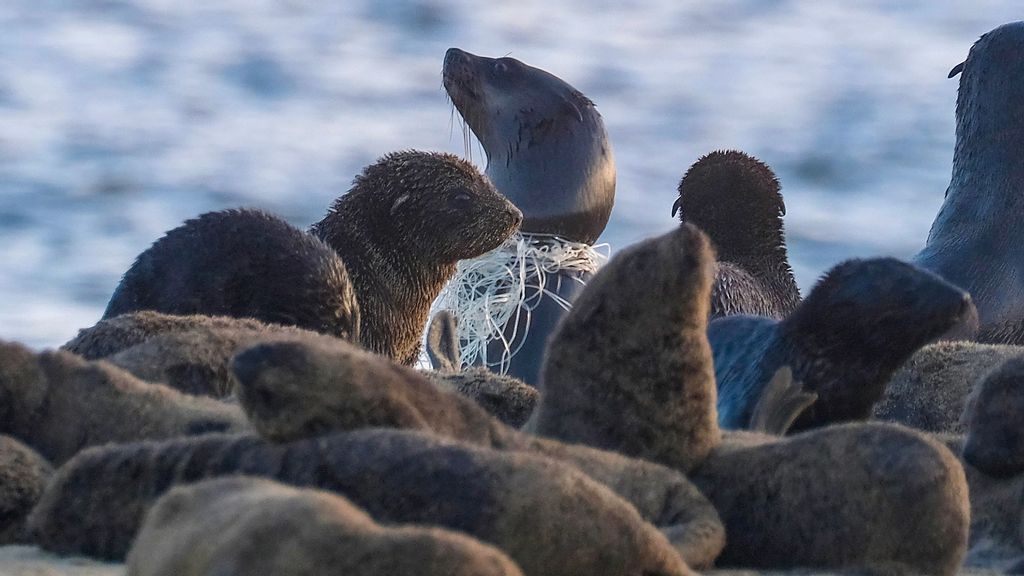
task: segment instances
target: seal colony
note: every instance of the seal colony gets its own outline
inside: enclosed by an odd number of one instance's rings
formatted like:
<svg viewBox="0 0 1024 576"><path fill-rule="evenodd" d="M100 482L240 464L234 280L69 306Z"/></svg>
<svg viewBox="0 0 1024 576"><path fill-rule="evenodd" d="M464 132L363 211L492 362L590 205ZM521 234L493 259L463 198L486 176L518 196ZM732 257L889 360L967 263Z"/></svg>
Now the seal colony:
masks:
<svg viewBox="0 0 1024 576"><path fill-rule="evenodd" d="M502 244L523 216L469 165L441 155L408 152L389 155L357 177L352 191L307 236L264 214L248 214L270 231L266 246L309 246L348 279L335 285L343 323L305 329L283 317L323 319L331 299L264 282L292 302L262 301L242 318L138 311L104 319L57 351L36 352L11 342L0 348L0 542L26 542L50 552L126 560L129 574L292 574L333 569L359 574L475 574L511 576L686 576L694 569L796 569L800 572L954 574L964 565L1018 572L1024 564L1024 442L1019 415L1024 404L1024 348L961 342L925 345L975 310L966 292L931 272L890 258L846 261L835 266L803 299L788 283L778 182L766 166L739 152L712 153L687 171L677 203L685 220L674 230L622 250L595 274L553 332L543 353L539 389L480 370L460 371L456 316L441 312L431 322L427 348L437 371L426 374L407 365L420 343L408 326L426 323L429 296L454 263ZM217 293L209 283L256 270L274 273L272 260L227 263L223 269L192 268L202 257L153 251L136 262L147 275L183 281L162 294L170 301L211 307L246 300L244 286ZM985 50L1016 55L1016 25L980 40L965 66ZM209 254L233 257L214 244L238 215L222 211L194 231L210 234ZM930 433L895 423L861 422L874 409L910 423L934 421L942 432ZM385 251L388 225L402 241L432 233L417 249ZM1001 317L984 334L1014 333L1021 322ZM256 310L278 314L277 324L256 320ZM889 375L913 353L896 378L882 397ZM294 264L315 275L319 269L300 256ZM419 285L428 264L444 269ZM743 293L722 289L744 276ZM757 431L722 430L733 421ZM125 294L141 289L126 277ZM711 311L717 293L723 317ZM947 431L957 417L962 434Z"/></svg>

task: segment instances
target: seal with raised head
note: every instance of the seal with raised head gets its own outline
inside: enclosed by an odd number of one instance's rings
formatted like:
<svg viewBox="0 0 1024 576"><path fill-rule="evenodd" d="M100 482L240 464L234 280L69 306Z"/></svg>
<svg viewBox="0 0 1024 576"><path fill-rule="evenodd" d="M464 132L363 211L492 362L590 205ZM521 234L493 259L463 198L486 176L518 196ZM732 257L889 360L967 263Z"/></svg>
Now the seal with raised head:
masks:
<svg viewBox="0 0 1024 576"><path fill-rule="evenodd" d="M521 231L529 242L567 242L590 245L601 235L608 221L614 202L616 180L613 153L604 123L593 102L562 79L510 57L488 58L450 47L444 58L443 84L457 110L483 146L487 159L486 173L497 189L514 203L525 214ZM504 336L516 351L508 363L508 373L536 386L546 339L593 271L575 270L555 262L547 275L537 275L539 286L529 286L526 299L539 298L538 305L528 312L521 311L505 325ZM505 342L493 342L487 349L488 358L503 357ZM530 332L523 338L521 331L527 324Z"/></svg>
<svg viewBox="0 0 1024 576"><path fill-rule="evenodd" d="M678 213L680 221L694 224L708 235L717 252L717 270L711 296L711 319L736 314L752 314L780 319L794 310L800 301L800 295L788 258L783 221L786 211L778 179L768 165L742 151L728 150L712 152L702 157L687 170L678 187L679 196L673 206L672 215Z"/></svg>
<svg viewBox="0 0 1024 576"><path fill-rule="evenodd" d="M137 257L114 292L103 315L104 319L135 311L148 310L178 315L197 314L255 318L265 322L296 326L355 340L359 337L359 309L345 266L331 248L279 218L259 210L241 209L206 213L170 231Z"/></svg>
<svg viewBox="0 0 1024 576"><path fill-rule="evenodd" d="M311 232L323 240L340 255L350 276L361 311L361 343L370 350L411 366L417 359L420 351L420 340L428 320L431 304L454 273L459 260L476 257L497 247L519 227L523 216L473 165L451 154L404 151L386 155L365 169L355 179L351 189L335 201L324 218L312 226Z"/></svg>
<svg viewBox="0 0 1024 576"><path fill-rule="evenodd" d="M925 247L914 258L915 263L936 273L970 293L976 304L982 332L992 325L1024 321L1024 251L1019 224L1024 214L1024 118L1019 111L1024 98L1024 22L1013 22L999 27L983 35L972 47L965 62L953 68L950 77L960 74L956 111L956 138L951 179L942 205L931 227Z"/></svg>
<svg viewBox="0 0 1024 576"><path fill-rule="evenodd" d="M840 422L867 419L892 374L918 349L947 331L973 310L969 295L932 273L892 258L845 261L829 270L792 314L780 321L747 314L714 319L708 326L718 389L718 422L723 428L740 429L748 427L753 409L778 368L789 365L795 379L818 398L794 421L794 431Z"/></svg>

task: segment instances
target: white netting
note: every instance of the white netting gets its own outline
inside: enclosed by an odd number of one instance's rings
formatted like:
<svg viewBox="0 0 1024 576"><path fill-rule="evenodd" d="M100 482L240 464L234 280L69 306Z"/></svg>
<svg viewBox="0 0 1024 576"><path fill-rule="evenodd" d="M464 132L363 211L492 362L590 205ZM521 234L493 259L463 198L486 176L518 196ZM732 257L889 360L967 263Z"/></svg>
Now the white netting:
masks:
<svg viewBox="0 0 1024 576"><path fill-rule="evenodd" d="M457 319L463 367L478 362L502 374L507 373L512 357L518 352L529 333L532 312L546 296L568 311L570 303L556 294L557 286L545 287L547 275L559 272L576 272L593 274L608 258L609 246L605 244L594 246L569 241L553 235L516 233L498 248L476 259L460 261L455 275L432 305L431 316L439 310L451 310ZM501 353L499 358L489 357L487 347L492 340L501 342ZM577 276L572 281L583 283Z"/></svg>

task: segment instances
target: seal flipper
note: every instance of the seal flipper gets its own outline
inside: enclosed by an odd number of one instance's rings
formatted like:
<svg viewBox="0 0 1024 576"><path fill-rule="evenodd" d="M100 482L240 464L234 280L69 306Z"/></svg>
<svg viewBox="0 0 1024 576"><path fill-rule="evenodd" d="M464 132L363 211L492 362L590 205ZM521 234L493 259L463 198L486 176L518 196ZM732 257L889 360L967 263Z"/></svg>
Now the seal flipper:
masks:
<svg viewBox="0 0 1024 576"><path fill-rule="evenodd" d="M760 398L755 406L750 420L749 429L756 432L781 436L785 434L792 424L803 411L817 400L818 396L815 392L805 392L800 382L794 380L791 368L787 366L782 366L776 371L771 380L763 390Z"/></svg>
<svg viewBox="0 0 1024 576"><path fill-rule="evenodd" d="M427 328L426 341L426 350L432 366L434 370L446 372L458 372L461 365L461 353L457 329L457 319L449 310L440 310L432 318Z"/></svg>

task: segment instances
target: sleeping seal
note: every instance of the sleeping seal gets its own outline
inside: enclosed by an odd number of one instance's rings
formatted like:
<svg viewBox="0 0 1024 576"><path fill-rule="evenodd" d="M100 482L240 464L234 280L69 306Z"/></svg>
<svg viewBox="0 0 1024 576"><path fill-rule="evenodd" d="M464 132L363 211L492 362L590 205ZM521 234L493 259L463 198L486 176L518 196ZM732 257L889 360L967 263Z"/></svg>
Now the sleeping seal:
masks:
<svg viewBox="0 0 1024 576"><path fill-rule="evenodd" d="M452 48L444 55L443 84L456 109L482 144L487 158L486 174L500 192L510 199L525 215L521 230L527 243L535 243L541 253L566 242L590 246L603 232L611 213L615 192L615 168L611 145L601 117L592 101L560 78L511 58L488 58ZM528 270L526 301L539 300L530 311L519 310L505 325L503 337L510 341L515 354L505 361L509 374L536 386L545 343L566 309L595 269L573 269L559 262L541 262L550 265L543 275ZM487 349L487 358L502 358L504 343L493 340ZM529 333L523 337L523 327L528 326Z"/></svg>
<svg viewBox="0 0 1024 576"><path fill-rule="evenodd" d="M983 35L972 47L965 62L953 68L949 77L961 74L956 108L956 138L951 179L942 205L931 227L925 247L914 258L915 263L934 272L970 293L977 306L981 331L985 332L989 326L1024 321L1024 247L1019 232L1024 209L1024 118L1020 111L1024 96L1024 21L1001 26ZM993 343L1014 343L988 338Z"/></svg>

